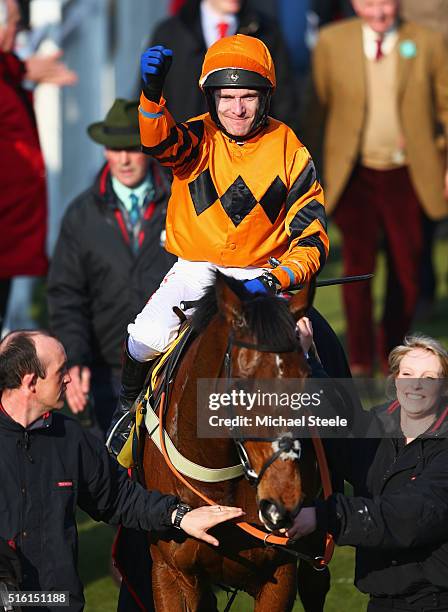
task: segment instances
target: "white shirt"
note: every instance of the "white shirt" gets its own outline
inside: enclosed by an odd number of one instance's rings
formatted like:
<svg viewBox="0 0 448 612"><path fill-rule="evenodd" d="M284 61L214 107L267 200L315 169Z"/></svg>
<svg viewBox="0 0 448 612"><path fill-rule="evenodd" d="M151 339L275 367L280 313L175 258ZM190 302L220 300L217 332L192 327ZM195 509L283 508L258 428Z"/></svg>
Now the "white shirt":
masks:
<svg viewBox="0 0 448 612"><path fill-rule="evenodd" d="M238 26L238 20L236 14L229 14L223 15L216 12L209 6L207 2L202 1L200 5L200 9L201 25L204 38L207 48L209 47L219 39L219 33L218 24L224 22L228 24L228 28L226 36L230 36L236 34Z"/></svg>
<svg viewBox="0 0 448 612"><path fill-rule="evenodd" d="M373 60L376 58L377 50L377 44L376 42L381 36L373 30L365 22L362 26L363 42L363 46L365 55L368 59ZM394 26L383 35L381 50L385 56L392 52L398 40L398 32L396 26Z"/></svg>

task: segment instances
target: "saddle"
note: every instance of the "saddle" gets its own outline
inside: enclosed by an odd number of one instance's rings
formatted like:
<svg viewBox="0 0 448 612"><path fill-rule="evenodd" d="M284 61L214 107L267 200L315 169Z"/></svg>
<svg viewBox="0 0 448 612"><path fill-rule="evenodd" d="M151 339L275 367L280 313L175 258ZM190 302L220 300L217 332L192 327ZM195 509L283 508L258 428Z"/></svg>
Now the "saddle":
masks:
<svg viewBox="0 0 448 612"><path fill-rule="evenodd" d="M141 477L141 434L142 428L146 428L151 439L161 451L160 434L160 425L158 415L162 394L165 394L165 409L169 404L169 398L175 373L182 357L197 335L187 321L181 327L179 334L163 355L157 360L149 373L142 392L135 402L134 423L129 437L117 458L118 462L124 467L134 469L134 477L143 481ZM162 431L164 442L169 459L174 467L183 475L202 482L215 483L239 478L245 474L241 463L231 466L219 468L210 468L195 463L184 456L178 451L166 432Z"/></svg>

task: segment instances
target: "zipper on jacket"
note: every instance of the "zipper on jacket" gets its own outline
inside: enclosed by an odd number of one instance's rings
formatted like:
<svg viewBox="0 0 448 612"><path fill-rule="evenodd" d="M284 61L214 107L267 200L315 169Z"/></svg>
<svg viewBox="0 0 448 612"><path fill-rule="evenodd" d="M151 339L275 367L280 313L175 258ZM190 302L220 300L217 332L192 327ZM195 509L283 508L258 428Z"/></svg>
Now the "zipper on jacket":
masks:
<svg viewBox="0 0 448 612"><path fill-rule="evenodd" d="M19 546L23 546L23 540L22 536L24 528L25 505L26 501L25 496L27 492L27 484L25 476L25 471L23 463L23 457L22 453L23 449L23 444L21 438L16 440L17 453L18 457L17 466L18 471L21 496L21 500L18 521L19 529L18 536L18 540Z"/></svg>
<svg viewBox="0 0 448 612"><path fill-rule="evenodd" d="M34 460L29 451L30 445L30 438L29 434L26 430L24 433L23 440L23 445L21 440L17 440L17 446L20 448L24 447L23 448L25 455L29 461L33 464Z"/></svg>
<svg viewBox="0 0 448 612"><path fill-rule="evenodd" d="M421 439L417 438L402 447L398 446L395 440L391 439L390 441L393 446L394 451L394 455L391 462L383 476L381 484L381 492L383 491L387 483L391 477L394 477L404 471L408 470L413 466L407 465L393 472L395 466L399 459L400 459L409 452L409 447L415 443L420 443L420 451L415 460L415 467L416 469L423 457L423 447Z"/></svg>

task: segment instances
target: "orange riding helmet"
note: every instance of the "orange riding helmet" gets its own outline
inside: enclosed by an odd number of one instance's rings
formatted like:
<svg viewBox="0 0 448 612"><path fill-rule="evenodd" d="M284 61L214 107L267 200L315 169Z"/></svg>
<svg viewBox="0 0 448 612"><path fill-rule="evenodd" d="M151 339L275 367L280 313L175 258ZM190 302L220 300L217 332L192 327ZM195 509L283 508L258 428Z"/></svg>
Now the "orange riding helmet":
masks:
<svg viewBox="0 0 448 612"><path fill-rule="evenodd" d="M233 134L228 134L219 120L214 95L214 91L219 88L237 88L252 89L260 91L260 104L253 124L250 133L243 137L238 136L238 140L245 140L251 137L267 123L271 96L276 86L275 68L269 51L265 44L260 40L250 36L239 34L223 38L214 43L207 51L203 64L199 85L205 94L210 114L218 128L231 138Z"/></svg>

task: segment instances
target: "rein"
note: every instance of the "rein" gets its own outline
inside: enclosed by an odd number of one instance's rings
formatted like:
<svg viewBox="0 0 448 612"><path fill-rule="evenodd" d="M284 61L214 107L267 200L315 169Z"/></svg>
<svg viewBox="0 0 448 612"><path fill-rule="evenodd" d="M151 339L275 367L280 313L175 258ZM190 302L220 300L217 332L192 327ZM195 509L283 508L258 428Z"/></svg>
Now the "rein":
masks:
<svg viewBox="0 0 448 612"><path fill-rule="evenodd" d="M324 555L315 557L308 555L286 548L290 541L288 537L277 536L266 532L243 521L235 523L238 527L250 535L259 540L267 547L271 547L278 548L295 557L306 561L311 564L313 568L319 571L325 569L332 557L334 548L334 542L331 534L327 534ZM164 458L167 465L173 474L192 492L209 505L217 505L214 501L192 485L174 466L171 461L168 454L165 443L163 423L165 396L165 391L161 396L159 408L159 418L160 426L159 437L160 447ZM312 438L313 444L317 458L325 500L331 495L332 491L331 481L327 462L322 442L316 433Z"/></svg>

